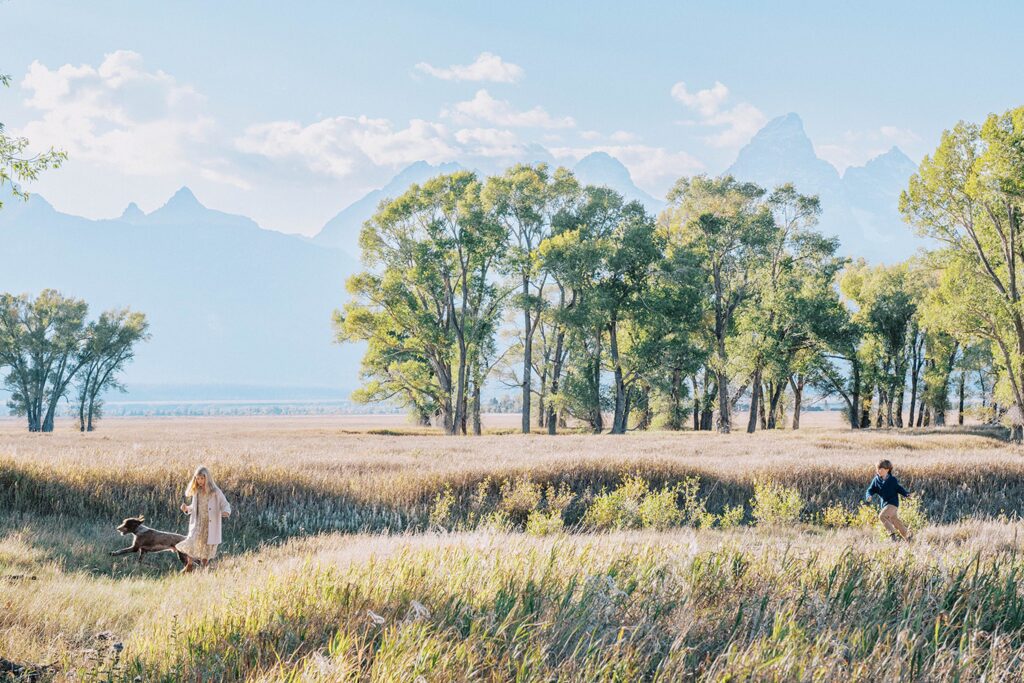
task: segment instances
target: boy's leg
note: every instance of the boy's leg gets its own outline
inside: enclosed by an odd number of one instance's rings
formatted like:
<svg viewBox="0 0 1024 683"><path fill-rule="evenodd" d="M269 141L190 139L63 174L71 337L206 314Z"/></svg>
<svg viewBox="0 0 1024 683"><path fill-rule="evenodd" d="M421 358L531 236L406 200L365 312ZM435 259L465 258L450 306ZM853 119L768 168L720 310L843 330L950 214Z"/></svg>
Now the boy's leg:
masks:
<svg viewBox="0 0 1024 683"><path fill-rule="evenodd" d="M905 540L909 540L910 536L909 531L902 521L898 516L898 507L891 505L886 505L881 511L879 516L886 528L891 533L897 533Z"/></svg>

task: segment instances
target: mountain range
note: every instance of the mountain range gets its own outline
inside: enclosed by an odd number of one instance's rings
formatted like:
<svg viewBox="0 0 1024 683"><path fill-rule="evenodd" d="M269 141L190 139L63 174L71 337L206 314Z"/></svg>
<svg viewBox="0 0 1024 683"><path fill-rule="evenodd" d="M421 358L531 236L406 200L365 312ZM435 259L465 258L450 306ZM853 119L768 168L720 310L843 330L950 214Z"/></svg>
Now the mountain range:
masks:
<svg viewBox="0 0 1024 683"><path fill-rule="evenodd" d="M822 232L840 237L842 254L853 257L863 257L870 261L889 263L905 259L924 244L902 220L898 210L899 195L918 166L896 146L859 167L849 167L841 176L834 166L818 157L798 115L791 113L768 122L740 151L736 160L725 172L740 179L755 182L769 189L791 181L799 192L819 195L822 209L820 228Z"/></svg>
<svg viewBox="0 0 1024 683"><path fill-rule="evenodd" d="M0 247L5 258L0 277L0 291L35 292L48 287L88 300L94 314L111 307L129 306L148 314L153 339L141 346L125 377L129 387L164 387L148 393L174 399L224 397L227 386L241 398L287 395L294 398L345 396L358 385L359 345L332 345L331 312L345 302L344 279L358 268L358 233L384 198L398 196L408 185L461 168L457 163L433 165L417 161L387 183L342 210L312 239L263 229L249 218L209 209L184 186L161 207L147 214L133 203L118 217L99 221L61 213L37 194L24 203L5 193L0 214ZM861 167L850 168L843 174L816 155L798 116L790 114L769 122L741 151L728 173L769 187L792 180L801 192L819 194L823 205L822 230L840 236L845 254L882 262L905 258L920 244L897 214L898 195L917 166L896 147ZM573 169L582 182L609 186L657 213L665 204L635 185L626 167L608 153L596 152L580 160ZM533 151L530 161L543 158L543 150Z"/></svg>

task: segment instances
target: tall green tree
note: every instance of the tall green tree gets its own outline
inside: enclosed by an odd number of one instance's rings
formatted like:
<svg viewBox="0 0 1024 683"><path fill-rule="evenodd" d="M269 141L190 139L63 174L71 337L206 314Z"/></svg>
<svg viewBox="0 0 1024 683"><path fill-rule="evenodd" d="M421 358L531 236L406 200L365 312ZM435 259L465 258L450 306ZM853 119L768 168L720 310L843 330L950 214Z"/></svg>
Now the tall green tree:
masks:
<svg viewBox="0 0 1024 683"><path fill-rule="evenodd" d="M643 376L643 371L655 356L662 337L655 321L659 312L650 308L644 297L654 280L656 266L662 255L663 247L653 219L637 201L624 206L621 218L609 237L597 287L597 296L605 319L609 345L609 355L613 384L613 419L611 434L623 434L627 430L634 383Z"/></svg>
<svg viewBox="0 0 1024 683"><path fill-rule="evenodd" d="M601 308L597 292L597 282L605 260L609 239L621 219L624 201L621 195L611 189L587 186L571 209L561 213L553 226L552 234L542 242L538 250L540 268L547 273L552 285L553 295L545 310L552 332L553 342L546 425L549 434L556 434L559 411L570 410L587 421L593 431L601 431L600 379L601 367L600 355L602 331ZM574 373L573 391L565 392L565 379L568 372ZM570 366L570 350L574 351L575 366Z"/></svg>
<svg viewBox="0 0 1024 683"><path fill-rule="evenodd" d="M383 203L377 213L364 226L360 239L364 263L375 270L358 274L349 280L349 289L357 297L334 317L341 341L363 339L369 342L373 352L363 370L376 382L374 395L403 391L415 405L436 404L447 434L467 433L471 387L493 331L502 296L492 280L492 269L503 250L504 234L499 223L483 207L480 184L474 173L462 171L429 179L424 185L413 185L399 198ZM479 408L479 392L475 392L475 405Z"/></svg>
<svg viewBox="0 0 1024 683"><path fill-rule="evenodd" d="M541 244L552 232L552 225L558 215L578 196L579 186L573 174L562 167L551 172L546 164L529 165L519 164L510 168L502 175L488 178L483 195L488 210L505 230L508 237L508 244L503 253L503 265L514 279L518 292L515 304L522 313L522 327L520 331L522 350L522 412L521 429L524 434L531 431L532 381L534 368L533 349L534 337L545 305L544 295L547 274L538 267L538 250Z"/></svg>
<svg viewBox="0 0 1024 683"><path fill-rule="evenodd" d="M49 288L37 296L0 294L0 364L10 369L4 383L11 393L9 405L13 413L27 417L29 432L52 432L59 401L67 395L70 383L85 361L87 305L85 301L64 296Z"/></svg>
<svg viewBox="0 0 1024 683"><path fill-rule="evenodd" d="M936 151L924 159L901 196L900 209L922 235L935 238L942 246L932 254L931 262L939 272L939 285L933 294L946 329L956 329L962 335L987 341L1006 372L1002 373L1006 395L1015 407L1014 439L1020 440L1024 434L1024 311L1021 305L1024 232L1021 219L1024 206L1024 106L990 117L981 126L962 122L945 132Z"/></svg>
<svg viewBox="0 0 1024 683"><path fill-rule="evenodd" d="M717 382L719 415L718 430L727 434L731 429L731 404L729 390L730 367L727 341L732 333L737 309L754 293L753 284L755 272L764 259L765 249L774 232L774 218L763 200L765 190L754 184L740 182L731 177L712 178L698 176L679 180L668 195L669 205L664 214L670 240L675 241L698 256L703 278L709 285L710 307L713 319L710 334L713 349L712 366Z"/></svg>
<svg viewBox="0 0 1024 683"><path fill-rule="evenodd" d="M148 323L144 314L126 309L103 312L96 321L89 323L85 331L86 340L80 350L79 367L75 380L80 431L93 431L96 423L102 413L102 394L112 389L125 391L119 380L119 374L133 358L136 344L149 338Z"/></svg>

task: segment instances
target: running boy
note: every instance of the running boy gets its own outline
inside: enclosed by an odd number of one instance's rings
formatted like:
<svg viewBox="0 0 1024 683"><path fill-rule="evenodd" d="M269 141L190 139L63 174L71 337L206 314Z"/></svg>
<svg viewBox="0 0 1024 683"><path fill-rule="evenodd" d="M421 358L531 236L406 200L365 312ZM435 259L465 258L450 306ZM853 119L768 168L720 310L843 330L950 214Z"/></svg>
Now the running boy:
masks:
<svg viewBox="0 0 1024 683"><path fill-rule="evenodd" d="M872 480L865 494L866 501L870 502L873 495L878 495L881 499L881 509L878 517L894 541L901 537L908 542L912 539L909 531L898 515L899 496L909 496L910 492L903 487L892 473L892 463L887 459L882 459L877 463L876 474Z"/></svg>

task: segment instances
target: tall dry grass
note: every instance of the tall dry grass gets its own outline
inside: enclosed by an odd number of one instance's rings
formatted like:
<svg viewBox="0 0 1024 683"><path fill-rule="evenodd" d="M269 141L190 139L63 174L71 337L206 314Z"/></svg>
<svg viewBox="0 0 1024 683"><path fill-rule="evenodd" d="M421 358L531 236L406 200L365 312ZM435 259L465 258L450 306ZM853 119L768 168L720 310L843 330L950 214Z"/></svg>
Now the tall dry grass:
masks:
<svg viewBox="0 0 1024 683"><path fill-rule="evenodd" d="M699 680L936 680L951 676L992 681L1022 673L1021 587L1015 516L1024 494L1023 452L982 431L852 432L833 429L729 435L648 433L623 437L508 435L456 440L417 431L400 436L354 432L346 421L326 419L200 419L194 420L110 420L95 434L27 435L9 421L0 424L0 657L19 662L53 663L57 679L230 680L511 680ZM590 535L575 527L599 494L640 477L654 494L679 490L679 514L657 499L658 527L742 507L750 524L755 481L772 480L798 493L805 521L839 504L853 511L879 457L893 459L902 482L921 492L930 525L910 548L882 544L870 528L832 530L806 524L713 531L686 530ZM112 529L121 517L142 512L159 528L183 530L185 520L176 509L189 474L200 463L209 465L237 509L225 529L227 543L213 573L182 577L172 573L174 557L148 558L145 565L106 554L126 542ZM565 502L564 519L573 533L539 539L516 533L426 534L439 494L451 495L451 528L500 510L521 529L531 509L549 511L536 492L556 492Z"/></svg>

